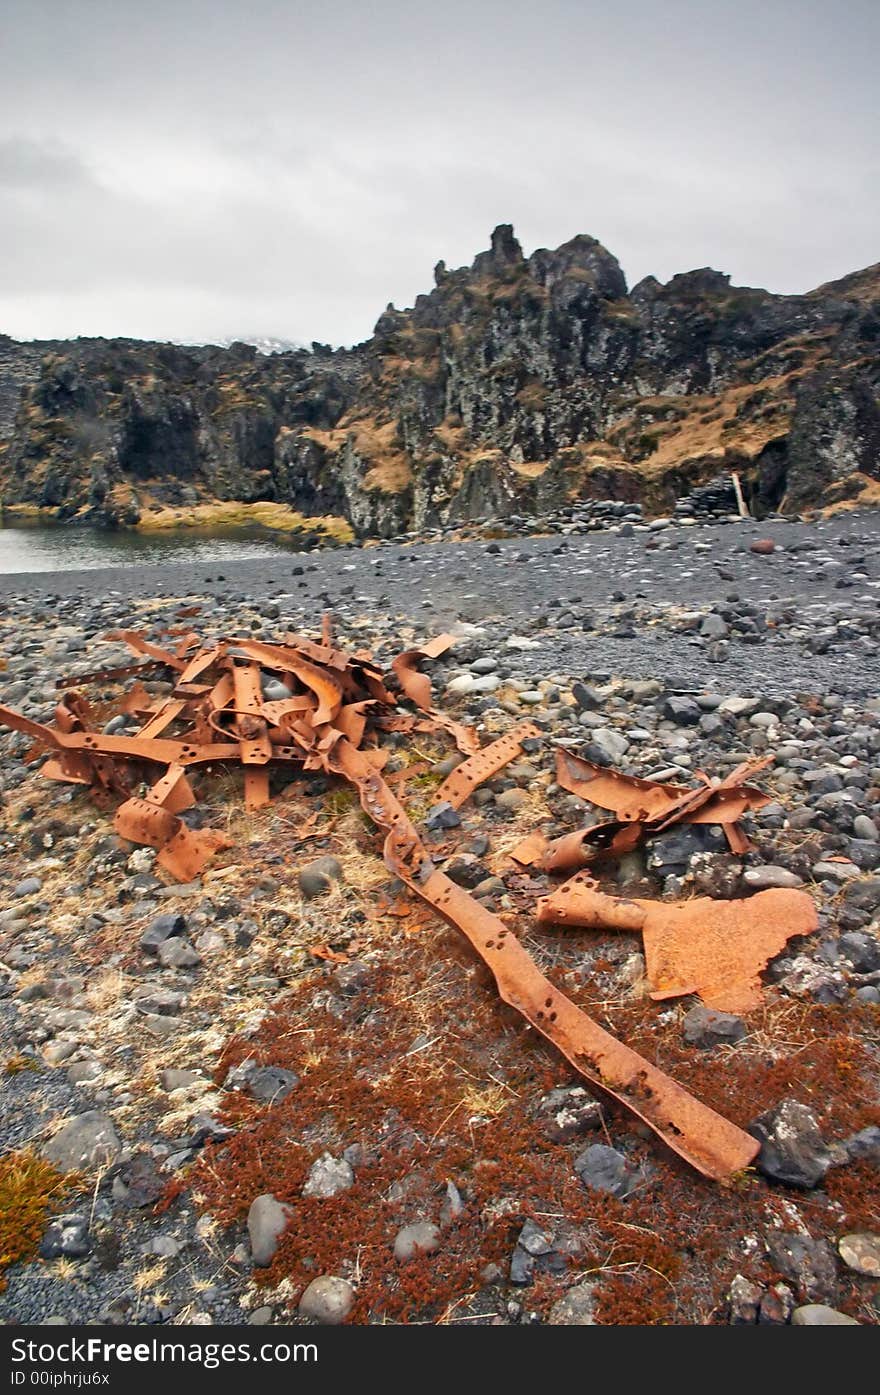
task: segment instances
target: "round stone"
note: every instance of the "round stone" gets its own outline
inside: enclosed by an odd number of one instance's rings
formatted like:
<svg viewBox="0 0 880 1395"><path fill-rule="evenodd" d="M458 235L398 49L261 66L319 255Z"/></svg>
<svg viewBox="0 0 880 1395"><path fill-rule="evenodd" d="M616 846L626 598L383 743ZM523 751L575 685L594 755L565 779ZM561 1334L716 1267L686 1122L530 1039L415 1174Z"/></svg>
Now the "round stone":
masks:
<svg viewBox="0 0 880 1395"><path fill-rule="evenodd" d="M858 814L853 821L853 831L856 837L863 840L874 842L880 841L880 831L872 818L864 814Z"/></svg>
<svg viewBox="0 0 880 1395"><path fill-rule="evenodd" d="M271 1194L262 1194L254 1199L248 1213L247 1224L253 1261L256 1267L264 1267L270 1264L277 1250L280 1238L287 1226L292 1214L291 1209Z"/></svg>
<svg viewBox="0 0 880 1395"><path fill-rule="evenodd" d="M298 877L301 892L306 899L313 899L330 891L333 881L341 882L343 878L342 866L337 858L327 855L315 860L300 870Z"/></svg>
<svg viewBox="0 0 880 1395"><path fill-rule="evenodd" d="M792 1325L860 1325L856 1320L841 1312L823 1304L808 1304L794 1309L791 1320Z"/></svg>
<svg viewBox="0 0 880 1395"><path fill-rule="evenodd" d="M312 1281L304 1291L300 1299L298 1310L300 1316L325 1325L340 1325L346 1320L354 1304L355 1292L348 1282L336 1276L322 1275Z"/></svg>
<svg viewBox="0 0 880 1395"><path fill-rule="evenodd" d="M85 1170L111 1164L118 1156L121 1146L112 1121L109 1116L99 1111L88 1111L71 1120L43 1149L45 1158L62 1172Z"/></svg>
<svg viewBox="0 0 880 1395"><path fill-rule="evenodd" d="M440 1229L430 1222L419 1222L404 1227L398 1233L395 1239L393 1249L395 1258L399 1261L407 1261L420 1254L433 1254L438 1250L440 1243Z"/></svg>
<svg viewBox="0 0 880 1395"><path fill-rule="evenodd" d="M838 1244L839 1253L845 1264L851 1269L861 1274L876 1278L880 1276L880 1236L869 1233L855 1233L842 1236Z"/></svg>
<svg viewBox="0 0 880 1395"><path fill-rule="evenodd" d="M747 869L743 875L743 881L751 889L758 890L774 888L793 888L803 886L803 879L788 869L777 865L768 864Z"/></svg>

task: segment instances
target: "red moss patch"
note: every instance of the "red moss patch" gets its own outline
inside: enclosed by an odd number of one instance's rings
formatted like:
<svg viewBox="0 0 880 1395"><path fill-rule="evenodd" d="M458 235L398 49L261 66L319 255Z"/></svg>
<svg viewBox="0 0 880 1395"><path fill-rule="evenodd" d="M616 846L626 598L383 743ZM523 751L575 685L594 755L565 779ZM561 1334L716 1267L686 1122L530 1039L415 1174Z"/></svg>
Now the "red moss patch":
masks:
<svg viewBox="0 0 880 1395"><path fill-rule="evenodd" d="M323 996L334 987L329 966L281 1001L253 1037L230 1042L217 1074L218 1083L246 1057L296 1071L302 1083L287 1099L269 1109L240 1094L229 1094L223 1118L239 1130L228 1144L208 1147L188 1179L201 1204L224 1226L242 1226L253 1197L267 1191L293 1206L294 1218L270 1267L254 1275L262 1285L292 1280L291 1304L315 1275L336 1272L356 1285L355 1323L443 1322L460 1313L503 1311L504 1296L482 1276L487 1265L499 1265L505 1285L516 1237L527 1216L576 1238L567 1269L521 1290L523 1305L545 1316L570 1283L597 1281L597 1319L606 1324L725 1323L727 1290L735 1274L771 1281L759 1237L768 1229L768 1203L782 1197L801 1210L812 1233L839 1233L838 1200L862 1224L845 1178L861 1176L858 1167L831 1173L827 1191L803 1194L776 1188L749 1174L727 1189L701 1179L613 1103L605 1110L608 1130L565 1145L549 1142L535 1105L553 1085L578 1082L540 1037L499 1001L448 931L434 929L385 941L384 956L361 991L351 998ZM588 1011L714 1107L743 1126L788 1094L811 1105L830 1139L871 1122L866 1099L876 1092L876 1064L853 1010L772 1003L753 1025L752 1039L734 1051L704 1052L684 1046L678 1022L659 1022L663 1007L642 999L606 1011L591 980L576 986L558 969L561 983ZM586 1191L573 1171L573 1159L589 1143L610 1140L649 1172L646 1188L625 1202ZM418 1219L438 1222L449 1179L459 1188L464 1213L444 1229L439 1253L399 1265L392 1254L397 1229ZM326 1149L336 1154L357 1143L362 1151L353 1188L328 1201L301 1197L310 1164Z"/></svg>

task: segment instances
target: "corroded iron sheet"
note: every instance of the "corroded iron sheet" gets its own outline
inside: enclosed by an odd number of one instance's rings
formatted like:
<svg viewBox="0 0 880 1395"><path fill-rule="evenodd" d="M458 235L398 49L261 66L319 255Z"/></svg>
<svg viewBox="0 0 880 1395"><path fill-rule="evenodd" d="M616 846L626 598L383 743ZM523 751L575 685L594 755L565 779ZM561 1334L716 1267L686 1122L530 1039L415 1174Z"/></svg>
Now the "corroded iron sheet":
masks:
<svg viewBox="0 0 880 1395"><path fill-rule="evenodd" d="M454 637L450 635L440 635L422 647L402 652L392 661L392 670L398 680L402 691L407 698L424 711L432 711L431 685L429 679L419 671L418 665L423 658L437 658L455 644Z"/></svg>
<svg viewBox="0 0 880 1395"><path fill-rule="evenodd" d="M661 999L696 993L710 1007L727 1012L746 1012L758 1006L762 999L760 973L792 938L813 933L818 925L816 906L807 893L791 889L768 889L748 898L724 901L701 897L680 904L602 895L591 878L581 872L538 904L538 921L581 928L623 930L642 934L651 997Z"/></svg>

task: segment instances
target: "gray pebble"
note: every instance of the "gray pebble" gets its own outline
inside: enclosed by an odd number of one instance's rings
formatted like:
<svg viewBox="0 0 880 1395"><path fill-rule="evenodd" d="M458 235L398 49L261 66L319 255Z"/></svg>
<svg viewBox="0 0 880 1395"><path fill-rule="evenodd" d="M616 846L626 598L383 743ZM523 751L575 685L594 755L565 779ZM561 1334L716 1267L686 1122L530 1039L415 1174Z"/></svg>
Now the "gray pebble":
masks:
<svg viewBox="0 0 880 1395"><path fill-rule="evenodd" d="M44 1157L62 1172L85 1170L100 1166L107 1166L114 1162L120 1151L121 1144L110 1117L99 1111L92 1110L75 1117L42 1149Z"/></svg>
<svg viewBox="0 0 880 1395"><path fill-rule="evenodd" d="M807 1304L794 1309L791 1320L791 1325L861 1325L854 1319L843 1313L824 1304Z"/></svg>
<svg viewBox="0 0 880 1395"><path fill-rule="evenodd" d="M438 1227L432 1223L423 1221L405 1226L398 1233L393 1244L393 1252L396 1259L401 1262L410 1260L419 1254L434 1254L440 1247L441 1233Z"/></svg>
<svg viewBox="0 0 880 1395"><path fill-rule="evenodd" d="M248 1212L247 1225L253 1262L258 1267L265 1267L270 1264L277 1250L280 1238L292 1217L292 1209L271 1194L263 1194L254 1199Z"/></svg>
<svg viewBox="0 0 880 1395"><path fill-rule="evenodd" d="M322 1275L315 1279L306 1287L299 1301L298 1312L300 1317L307 1318L324 1325L338 1325L344 1322L350 1313L355 1301L355 1292L351 1285L343 1279L333 1275Z"/></svg>

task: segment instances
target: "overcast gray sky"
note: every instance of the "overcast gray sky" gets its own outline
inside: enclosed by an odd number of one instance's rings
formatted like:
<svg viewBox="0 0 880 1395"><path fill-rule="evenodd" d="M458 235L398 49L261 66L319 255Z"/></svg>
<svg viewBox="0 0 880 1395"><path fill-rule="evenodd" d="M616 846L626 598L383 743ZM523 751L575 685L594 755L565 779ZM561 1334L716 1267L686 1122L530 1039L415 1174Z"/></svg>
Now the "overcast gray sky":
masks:
<svg viewBox="0 0 880 1395"><path fill-rule="evenodd" d="M403 306L432 284L432 265L469 263L497 222L512 222L527 253L590 232L617 255L630 282L712 264L738 282L790 293L804 290L880 259L880 187L877 86L880 2L868 0L434 0L0 0L0 331L24 338L101 334L203 341L238 335L351 343L366 337L387 301Z"/></svg>

